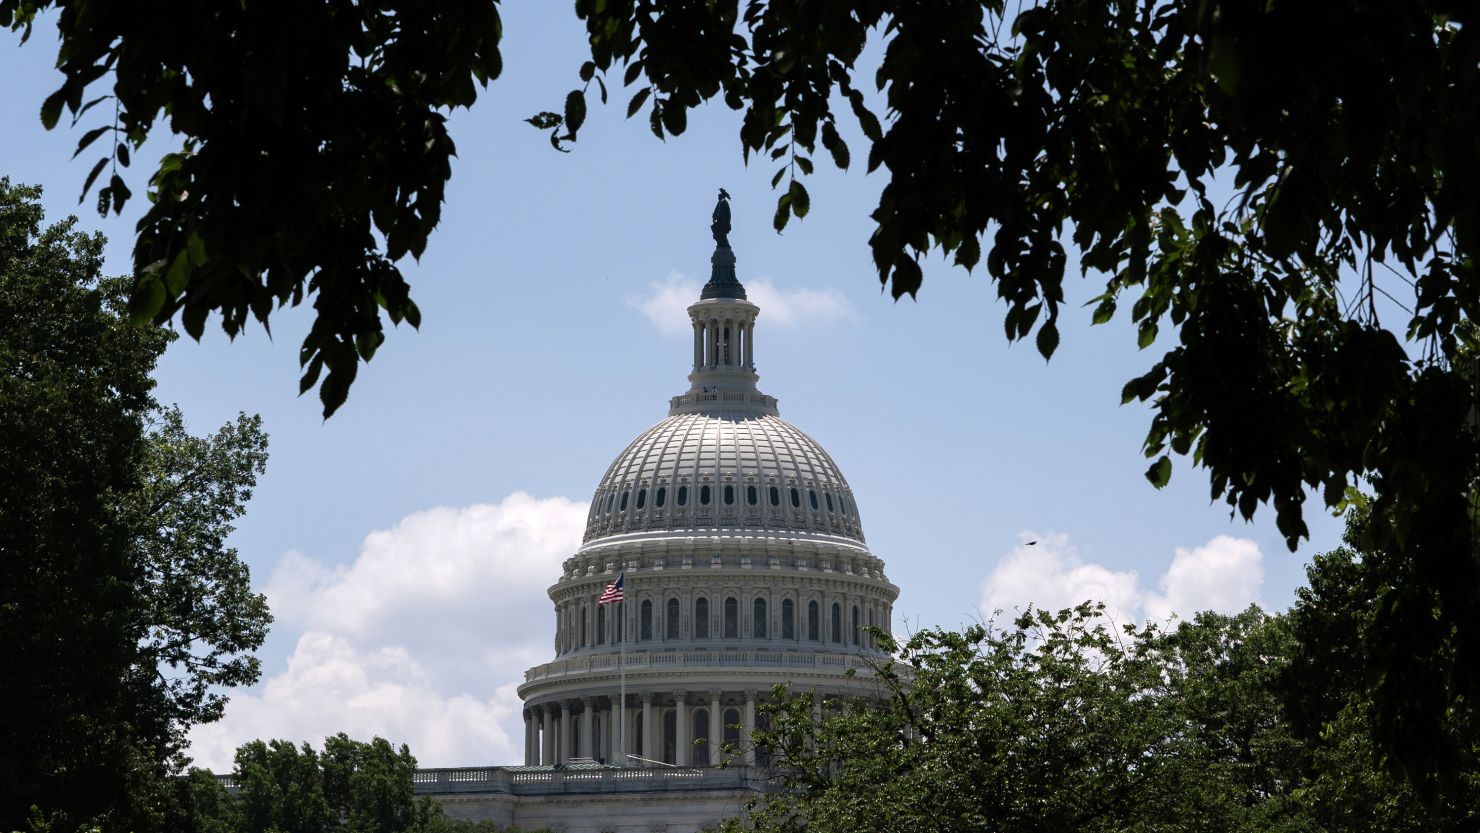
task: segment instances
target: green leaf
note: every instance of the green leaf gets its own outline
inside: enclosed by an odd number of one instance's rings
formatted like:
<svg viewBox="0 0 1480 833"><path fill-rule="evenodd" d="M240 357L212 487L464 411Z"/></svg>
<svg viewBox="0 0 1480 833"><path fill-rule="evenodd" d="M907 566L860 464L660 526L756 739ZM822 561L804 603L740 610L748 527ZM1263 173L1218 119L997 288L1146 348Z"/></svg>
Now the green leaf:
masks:
<svg viewBox="0 0 1480 833"><path fill-rule="evenodd" d="M596 64L591 61L586 61L580 66L579 75L582 82L589 82L595 74Z"/></svg>
<svg viewBox="0 0 1480 833"><path fill-rule="evenodd" d="M810 197L802 182L794 179L790 184L789 194L791 210L798 219L805 218L810 208Z"/></svg>
<svg viewBox="0 0 1480 833"><path fill-rule="evenodd" d="M636 114L641 108L651 93L651 88L643 88L636 93L631 99L627 108L626 117L630 118Z"/></svg>
<svg viewBox="0 0 1480 833"><path fill-rule="evenodd" d="M567 96L565 101L564 122L567 133L567 138L574 139L579 129L583 124L586 117L586 105L584 93L574 89Z"/></svg>
<svg viewBox="0 0 1480 833"><path fill-rule="evenodd" d="M71 158L75 158L101 135L112 130L112 125L107 125L95 128L86 132L79 141L77 146Z"/></svg>
<svg viewBox="0 0 1480 833"><path fill-rule="evenodd" d="M539 129L553 129L558 127L562 124L563 120L561 116L555 113L547 111L543 111L523 120L526 122Z"/></svg>
<svg viewBox="0 0 1480 833"><path fill-rule="evenodd" d="M1172 471L1172 464L1170 459L1167 455L1163 455L1150 466L1145 475L1149 482L1158 489L1165 487L1169 482Z"/></svg>
<svg viewBox="0 0 1480 833"><path fill-rule="evenodd" d="M103 169L110 161L108 157L101 157L93 167L86 178L82 192L79 196L79 204L84 199L95 181Z"/></svg>
<svg viewBox="0 0 1480 833"><path fill-rule="evenodd" d="M778 233L782 232L790 219L792 194L790 191L778 198L776 211L773 220L773 228Z"/></svg>
<svg viewBox="0 0 1480 833"><path fill-rule="evenodd" d="M840 137L831 121L824 121L821 130L821 140L824 147L831 155L835 164L839 169L846 170L851 162L849 150L844 140Z"/></svg>
<svg viewBox="0 0 1480 833"><path fill-rule="evenodd" d="M59 119L61 111L66 99L66 88L62 87L51 94L44 100L40 113L41 121L45 129L49 130L54 128Z"/></svg>
<svg viewBox="0 0 1480 833"><path fill-rule="evenodd" d="M663 125L671 135L678 136L686 130L687 110L681 103L675 102L670 96L662 111Z"/></svg>
<svg viewBox="0 0 1480 833"><path fill-rule="evenodd" d="M1054 320L1048 320L1040 328L1036 337L1036 345L1039 352L1046 360L1051 358L1059 343L1060 337Z"/></svg>

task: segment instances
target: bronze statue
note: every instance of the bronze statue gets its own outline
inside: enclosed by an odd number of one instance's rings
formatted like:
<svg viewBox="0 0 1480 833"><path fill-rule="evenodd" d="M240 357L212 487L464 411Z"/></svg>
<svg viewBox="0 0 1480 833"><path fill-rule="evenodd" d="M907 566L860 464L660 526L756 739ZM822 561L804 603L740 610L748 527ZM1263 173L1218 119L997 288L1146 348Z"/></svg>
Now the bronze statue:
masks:
<svg viewBox="0 0 1480 833"><path fill-rule="evenodd" d="M729 195L725 189L721 188L719 192L718 202L712 214L711 230L717 246L729 248L727 236L731 228L730 220Z"/></svg>

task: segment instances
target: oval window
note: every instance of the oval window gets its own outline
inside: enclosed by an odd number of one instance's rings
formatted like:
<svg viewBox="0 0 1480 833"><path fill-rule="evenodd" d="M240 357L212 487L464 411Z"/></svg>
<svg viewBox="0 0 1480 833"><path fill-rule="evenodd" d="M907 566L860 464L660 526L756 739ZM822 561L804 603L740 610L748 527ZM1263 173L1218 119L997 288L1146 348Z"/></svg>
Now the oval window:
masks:
<svg viewBox="0 0 1480 833"><path fill-rule="evenodd" d="M824 492L827 508L829 512L833 512L834 508L833 495L829 492Z"/></svg>
<svg viewBox="0 0 1480 833"><path fill-rule="evenodd" d="M666 495L666 487L660 487L656 490L655 497L655 507L660 508L665 505Z"/></svg>
<svg viewBox="0 0 1480 833"><path fill-rule="evenodd" d="M749 505L753 506L758 503L758 492L756 486L750 484L747 488L747 501Z"/></svg>
<svg viewBox="0 0 1480 833"><path fill-rule="evenodd" d="M816 512L819 508L819 503L815 490L809 489L809 498L811 509ZM641 508L641 497L639 500L639 508Z"/></svg>
<svg viewBox="0 0 1480 833"><path fill-rule="evenodd" d="M609 495L608 504L607 502L606 510L609 514L612 510L616 499L616 493L614 492Z"/></svg>
<svg viewBox="0 0 1480 833"><path fill-rule="evenodd" d="M676 500L679 507L687 505L688 489L687 485L682 485L678 488Z"/></svg>
<svg viewBox="0 0 1480 833"><path fill-rule="evenodd" d="M627 509L628 499L628 494L630 493L624 491L621 495L619 507L619 510L624 511Z"/></svg>
<svg viewBox="0 0 1480 833"><path fill-rule="evenodd" d="M646 489L642 489L637 493L636 504L636 509L642 509L645 507L646 493Z"/></svg>
<svg viewBox="0 0 1480 833"><path fill-rule="evenodd" d="M769 494L770 504L773 506L780 506L780 497L778 488L772 485L769 489Z"/></svg>
<svg viewBox="0 0 1480 833"><path fill-rule="evenodd" d="M699 501L701 505L708 505L710 502L711 494L709 485L706 484L701 486L700 491L700 496Z"/></svg>
<svg viewBox="0 0 1480 833"><path fill-rule="evenodd" d="M791 504L794 508L798 508L801 506L799 491L794 487L790 489L790 496Z"/></svg>
<svg viewBox="0 0 1480 833"><path fill-rule="evenodd" d="M731 506L734 502L734 487L727 483L724 487L724 503Z"/></svg>

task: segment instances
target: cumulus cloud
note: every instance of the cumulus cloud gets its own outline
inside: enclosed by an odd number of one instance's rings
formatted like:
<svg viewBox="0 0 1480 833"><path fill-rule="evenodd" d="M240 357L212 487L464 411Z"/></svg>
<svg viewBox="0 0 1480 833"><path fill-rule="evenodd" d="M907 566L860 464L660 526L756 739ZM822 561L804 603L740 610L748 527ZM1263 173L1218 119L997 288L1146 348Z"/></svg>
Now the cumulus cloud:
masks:
<svg viewBox="0 0 1480 833"><path fill-rule="evenodd" d="M1206 609L1230 615L1258 602L1263 577L1262 554L1255 542L1222 534L1194 549L1177 548L1168 569L1159 577L1154 590L1145 586L1137 570L1118 571L1097 563L1086 562L1066 534L1056 533L1035 536L1025 533L1019 536L1023 543L1001 558L982 584L981 611L989 617L1000 611L1010 616L1030 606L1054 611L1090 600L1104 602L1107 615L1118 624L1145 620L1164 622L1175 616L1187 617Z"/></svg>
<svg viewBox="0 0 1480 833"><path fill-rule="evenodd" d="M552 621L546 586L580 542L586 508L564 498L537 499L517 492L499 503L427 510L407 516L393 528L368 534L354 562L334 567L294 551L283 556L265 587L277 621L273 638L297 639L285 670L234 696L223 721L191 732L192 753L198 765L228 771L235 746L258 737L314 741L341 731L364 740L376 734L409 746L423 765L517 762L522 756L522 716L516 690L524 669L549 658Z"/></svg>
<svg viewBox="0 0 1480 833"><path fill-rule="evenodd" d="M748 299L761 307L764 322L783 328L791 328L806 324L828 323L852 319L858 315L843 293L832 289L820 290L797 287L777 288L769 278L761 277L745 280ZM701 281L676 271L670 273L664 281L650 283L646 295L629 300L630 305L641 312L662 333L671 335L691 332L687 309L697 298L703 286Z"/></svg>

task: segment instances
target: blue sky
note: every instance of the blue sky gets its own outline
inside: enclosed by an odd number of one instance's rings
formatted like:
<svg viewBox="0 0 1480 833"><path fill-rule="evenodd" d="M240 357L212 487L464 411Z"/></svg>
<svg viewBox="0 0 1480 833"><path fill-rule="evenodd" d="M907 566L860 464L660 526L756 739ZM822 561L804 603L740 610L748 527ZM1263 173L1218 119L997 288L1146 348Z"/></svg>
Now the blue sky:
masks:
<svg viewBox="0 0 1480 833"><path fill-rule="evenodd" d="M263 735L315 740L338 730L408 742L425 765L513 763L520 747L515 681L550 654L554 619L543 592L578 543L587 500L610 460L640 431L665 416L667 398L685 389L690 350L682 303L706 276L712 244L707 225L718 186L731 192L737 272L762 306L755 347L763 390L779 398L782 415L823 443L854 487L869 543L901 590L895 627L959 626L999 607L1068 603L1095 594L1126 615L1160 617L1201 607L1288 606L1310 555L1337 545L1342 524L1310 506L1312 540L1291 556L1266 510L1250 525L1208 500L1207 476L1179 460L1170 487L1157 492L1142 477L1146 408L1118 404L1121 385L1153 364L1164 341L1142 352L1124 320L1092 329L1086 301L1100 291L1096 279L1071 279L1060 352L1046 364L1028 342L1010 345L1002 337L1002 307L989 280L930 259L920 299L895 302L880 290L866 244L881 176L837 172L819 158L810 216L775 235L769 164L742 164L736 115L720 105L692 114L687 134L659 143L641 118L624 121L626 94L593 111L572 153L559 154L522 118L560 104L583 57L583 29L564 4L511 3L505 7L505 71L474 109L450 117L459 152L441 224L421 261L403 264L424 317L421 331L398 328L356 382L346 407L325 423L314 396L297 397L297 346L308 325L307 309L278 312L271 338L256 328L231 344L218 329L172 346L159 367L159 399L181 404L194 431L206 432L242 411L261 413L272 439L270 467L233 539L279 618L264 653L264 682L237 696L224 722L196 733L198 759L220 768L236 743ZM3 176L44 186L49 219L72 213L109 236L108 272L126 272L138 200L121 217L102 220L75 200L91 158L68 161L80 130L43 131L36 112L56 82L54 32L43 25L24 48L9 34L0 55ZM141 194L151 162L174 147L163 133L137 155L131 186Z"/></svg>

